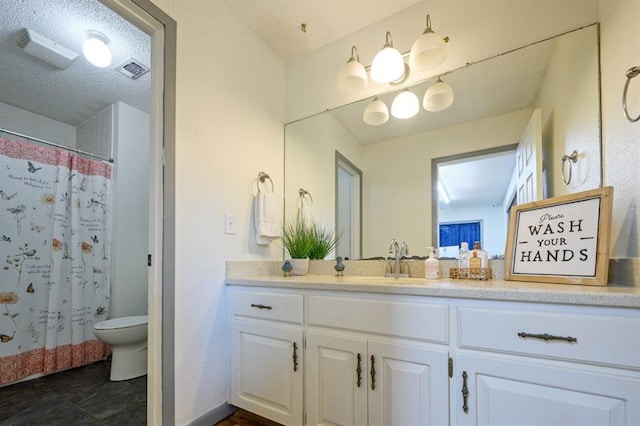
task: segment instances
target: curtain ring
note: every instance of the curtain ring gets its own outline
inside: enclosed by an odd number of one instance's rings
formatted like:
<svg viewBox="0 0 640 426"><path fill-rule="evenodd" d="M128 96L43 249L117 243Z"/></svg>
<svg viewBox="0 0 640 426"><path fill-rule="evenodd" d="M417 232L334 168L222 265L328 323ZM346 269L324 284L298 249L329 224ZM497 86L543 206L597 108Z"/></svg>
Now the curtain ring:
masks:
<svg viewBox="0 0 640 426"><path fill-rule="evenodd" d="M623 108L624 116L631 122L637 122L640 118L640 114L635 118L630 117L628 112L627 103L627 95L628 87L630 83L630 80L640 74L640 66L636 66L629 69L626 73L627 80L626 80L623 92Z"/></svg>
<svg viewBox="0 0 640 426"><path fill-rule="evenodd" d="M564 155L561 157L562 161L562 173L563 183L568 186L570 184L572 177L572 163L577 163L578 154L575 149L570 155ZM568 162L569 166L568 173L568 178L566 177L565 170L565 162Z"/></svg>

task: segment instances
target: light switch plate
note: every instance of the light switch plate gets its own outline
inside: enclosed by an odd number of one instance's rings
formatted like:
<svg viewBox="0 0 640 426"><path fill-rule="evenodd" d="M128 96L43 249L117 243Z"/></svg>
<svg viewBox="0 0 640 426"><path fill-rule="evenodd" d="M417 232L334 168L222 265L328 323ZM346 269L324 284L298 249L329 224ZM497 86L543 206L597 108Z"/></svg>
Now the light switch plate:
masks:
<svg viewBox="0 0 640 426"><path fill-rule="evenodd" d="M225 213L225 234L235 235L236 233L236 217L234 214L230 213Z"/></svg>

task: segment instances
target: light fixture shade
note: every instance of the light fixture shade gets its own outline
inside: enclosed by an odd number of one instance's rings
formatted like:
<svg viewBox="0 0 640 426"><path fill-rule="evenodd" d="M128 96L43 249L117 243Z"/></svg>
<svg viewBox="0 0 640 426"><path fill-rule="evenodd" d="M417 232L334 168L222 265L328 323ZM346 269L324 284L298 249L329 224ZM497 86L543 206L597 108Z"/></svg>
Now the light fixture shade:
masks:
<svg viewBox="0 0 640 426"><path fill-rule="evenodd" d="M377 53L372 62L371 67L371 79L379 83L389 83L401 79L405 73L405 66L403 58L400 52L394 48L390 32L387 32L386 38L386 42L382 49Z"/></svg>
<svg viewBox="0 0 640 426"><path fill-rule="evenodd" d="M376 97L365 109L363 115L363 121L367 124L374 126L382 125L388 121L389 117L389 112L387 107L385 103Z"/></svg>
<svg viewBox="0 0 640 426"><path fill-rule="evenodd" d="M414 116L418 113L419 109L419 102L417 96L412 92L407 89L405 89L396 96L392 104L391 110L391 114L396 118L401 119L406 119L410 118Z"/></svg>
<svg viewBox="0 0 640 426"><path fill-rule="evenodd" d="M108 66L111 64L112 58L111 51L107 45L109 42L108 38L96 31L88 31L87 36L89 37L84 42L82 48L83 54L90 63L97 67L103 68Z"/></svg>
<svg viewBox="0 0 640 426"><path fill-rule="evenodd" d="M410 51L409 62L411 69L418 72L427 71L435 68L444 62L447 54L446 45L443 38L434 33L431 27L430 15L427 15L427 21L426 28L422 35L415 41Z"/></svg>
<svg viewBox="0 0 640 426"><path fill-rule="evenodd" d="M359 61L359 59L356 46L352 46L352 54L349 60L339 70L337 78L337 88L342 91L349 92L356 92L364 89L368 83L367 73L364 66Z"/></svg>
<svg viewBox="0 0 640 426"><path fill-rule="evenodd" d="M423 106L425 110L433 112L441 111L451 106L454 100L454 96L453 89L447 84L443 82L438 78L437 82L430 86L425 93L423 100Z"/></svg>

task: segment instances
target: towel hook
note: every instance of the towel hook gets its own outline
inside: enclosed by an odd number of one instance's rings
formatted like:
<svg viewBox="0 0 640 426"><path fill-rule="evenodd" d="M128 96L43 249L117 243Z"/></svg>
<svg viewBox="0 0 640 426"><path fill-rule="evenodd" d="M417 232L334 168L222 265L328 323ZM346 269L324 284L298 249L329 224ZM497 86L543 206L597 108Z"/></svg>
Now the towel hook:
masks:
<svg viewBox="0 0 640 426"><path fill-rule="evenodd" d="M569 185L571 181L572 177L572 167L573 169L572 163L577 163L578 153L575 149L570 155L564 155L561 157L562 161L562 175L563 181L565 185ZM568 162L569 166L568 173L568 178L566 177L565 170L565 162Z"/></svg>
<svg viewBox="0 0 640 426"><path fill-rule="evenodd" d="M268 179L271 184L272 190L273 193L274 189L274 185L272 180L268 174L264 172L260 171L258 175L258 178L256 182L258 192L260 192L260 188L259 183L264 183Z"/></svg>
<svg viewBox="0 0 640 426"><path fill-rule="evenodd" d="M313 199L310 193L306 190L302 188L299 188L299 195L301 199L301 203L303 198L304 200L305 196L308 196L309 198L312 206L313 204Z"/></svg>
<svg viewBox="0 0 640 426"><path fill-rule="evenodd" d="M632 123L637 121L640 119L640 115L634 118L630 117L627 106L627 97L628 87L630 83L630 80L640 74L640 66L635 66L626 71L626 76L627 78L625 84L623 92L623 108L624 116Z"/></svg>

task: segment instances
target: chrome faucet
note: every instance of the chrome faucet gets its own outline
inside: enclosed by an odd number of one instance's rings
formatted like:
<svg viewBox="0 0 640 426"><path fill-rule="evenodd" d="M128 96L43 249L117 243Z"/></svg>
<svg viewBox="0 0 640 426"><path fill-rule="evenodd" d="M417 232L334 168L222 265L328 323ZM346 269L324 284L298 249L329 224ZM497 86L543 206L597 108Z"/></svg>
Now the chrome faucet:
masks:
<svg viewBox="0 0 640 426"><path fill-rule="evenodd" d="M389 248L389 253L394 255L394 264L391 272L394 278L399 278L401 273L401 266L400 262L401 258L409 254L409 248L407 242L398 243L397 239L393 238L391 241Z"/></svg>

